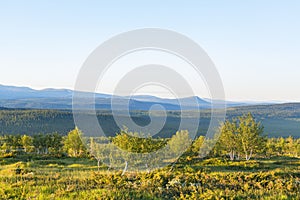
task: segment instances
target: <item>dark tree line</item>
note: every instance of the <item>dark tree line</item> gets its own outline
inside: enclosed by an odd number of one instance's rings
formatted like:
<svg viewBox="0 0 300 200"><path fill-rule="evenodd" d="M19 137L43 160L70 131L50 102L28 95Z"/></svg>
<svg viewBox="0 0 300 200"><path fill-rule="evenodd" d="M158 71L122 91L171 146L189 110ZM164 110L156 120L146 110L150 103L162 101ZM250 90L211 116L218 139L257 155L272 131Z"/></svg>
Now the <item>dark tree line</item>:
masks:
<svg viewBox="0 0 300 200"><path fill-rule="evenodd" d="M63 135L67 135L75 126L71 110L45 110L23 109L0 109L0 134L27 134L32 136L36 134L57 132ZM292 135L295 137L299 137L300 104L281 104L277 105L248 106L228 109L227 114L228 119L236 118L245 113L251 112L255 117L257 119L263 120L265 128L265 131L269 133L269 137L287 136ZM180 117L182 112L188 118L192 118L199 115L199 112L193 111L184 111L180 112L174 111L169 111L167 114L166 124L158 135L159 137L166 138L170 138L177 130L181 121ZM99 122L105 133L105 135L113 137L121 131L115 122L110 110L100 110L96 112ZM145 125L150 122L149 113L146 111L131 111L131 117L134 122L140 125ZM197 136L203 135L206 133L210 120L210 110L201 110L201 119L199 123L199 130ZM154 117L164 117L158 112L154 113ZM195 123L192 119L190 123Z"/></svg>
<svg viewBox="0 0 300 200"><path fill-rule="evenodd" d="M10 156L21 153L42 155L43 154L57 156L66 155L72 157L79 157L92 156L98 160L98 164L106 155L102 153L113 147L112 143L120 148L130 152L145 153L155 151L169 143L169 151L175 153L181 149L180 147L189 144L192 139L189 135L188 131L179 131L170 138L162 138L138 137L136 133L132 133L122 129L115 137L105 138L87 138L86 145L82 142L82 132L77 127L64 136L58 133L27 135L4 135L0 136L0 154L3 156ZM291 137L285 138L268 138L263 135L263 127L261 123L256 121L250 113L245 115L225 121L220 127L218 131L219 137L217 141L212 141L215 139L210 139L214 147L212 148L206 148L211 152L207 152L210 157L228 156L231 160L237 159L243 159L248 160L254 157L287 156L300 157L300 139L295 139ZM199 156L200 150L204 153L206 146L210 142L202 143L206 140L204 136L200 136L189 146L183 156L189 159Z"/></svg>

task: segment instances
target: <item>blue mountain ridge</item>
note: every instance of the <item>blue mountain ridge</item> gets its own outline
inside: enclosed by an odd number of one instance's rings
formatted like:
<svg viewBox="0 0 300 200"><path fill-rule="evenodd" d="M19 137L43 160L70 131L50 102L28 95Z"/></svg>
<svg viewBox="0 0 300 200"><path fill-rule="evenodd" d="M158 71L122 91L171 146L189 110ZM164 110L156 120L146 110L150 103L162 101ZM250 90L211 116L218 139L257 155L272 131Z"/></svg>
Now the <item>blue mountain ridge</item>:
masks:
<svg viewBox="0 0 300 200"><path fill-rule="evenodd" d="M72 109L72 99L74 92L73 90L65 89L54 89L52 88L37 90L27 87L10 86L0 85L0 107L13 108L24 108L47 109ZM111 102L113 97L114 108L123 109L129 102L129 110L149 110L150 108L157 109L163 108L166 110L183 110L206 109L211 108L212 104L210 99L203 99L197 96L187 97L176 99L162 98L150 95L122 96L115 96L108 94L95 93L95 105L96 109L111 109ZM225 103L227 107L231 107L253 105L253 103L222 101L220 99L219 103ZM94 105L84 102L80 102L84 108L92 108ZM156 104L161 105L158 107L151 107ZM194 102L198 102L196 106ZM218 103L214 106L218 107ZM268 105L268 102L264 103Z"/></svg>

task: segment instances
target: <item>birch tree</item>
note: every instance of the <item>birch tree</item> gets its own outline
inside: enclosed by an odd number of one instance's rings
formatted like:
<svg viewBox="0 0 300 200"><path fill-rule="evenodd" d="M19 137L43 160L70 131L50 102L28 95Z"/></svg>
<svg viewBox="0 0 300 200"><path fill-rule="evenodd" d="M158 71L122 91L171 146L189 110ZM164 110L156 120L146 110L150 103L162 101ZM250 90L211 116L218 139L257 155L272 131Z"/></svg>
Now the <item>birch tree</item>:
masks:
<svg viewBox="0 0 300 200"><path fill-rule="evenodd" d="M86 153L86 149L81 139L82 132L76 127L74 130L70 131L66 137L64 137L64 141L63 142L65 151L68 152L69 156L74 157L79 157L85 154Z"/></svg>
<svg viewBox="0 0 300 200"><path fill-rule="evenodd" d="M220 148L227 152L230 158L230 160L234 160L236 152L237 154L239 150L239 141L238 137L239 137L237 130L237 121L235 118L232 122L228 121L228 120L223 123L219 129L220 138L219 141Z"/></svg>
<svg viewBox="0 0 300 200"><path fill-rule="evenodd" d="M252 157L253 153L254 153L263 147L264 141L264 137L262 137L263 129L263 127L260 122L256 122L251 113L246 114L248 115L244 115L238 118L239 122L238 130L239 138L239 142L241 145L242 150L245 156L245 159L248 160Z"/></svg>

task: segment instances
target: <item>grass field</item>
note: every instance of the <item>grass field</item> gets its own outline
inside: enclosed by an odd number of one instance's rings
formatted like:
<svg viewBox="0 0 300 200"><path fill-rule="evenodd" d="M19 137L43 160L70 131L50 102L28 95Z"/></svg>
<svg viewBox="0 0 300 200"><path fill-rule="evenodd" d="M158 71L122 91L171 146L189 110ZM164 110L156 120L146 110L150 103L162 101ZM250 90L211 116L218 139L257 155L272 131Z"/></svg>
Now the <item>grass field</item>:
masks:
<svg viewBox="0 0 300 200"><path fill-rule="evenodd" d="M95 160L84 158L55 158L46 156L42 157L19 156L14 158L4 158L0 159L1 166L0 171L0 199L300 199L300 159L285 157L245 161L231 161L221 158L214 158L201 160L195 159L178 163L172 168L169 166L149 173L143 172L129 172L122 176L120 171L108 170L104 165L100 171L97 170L97 164Z"/></svg>

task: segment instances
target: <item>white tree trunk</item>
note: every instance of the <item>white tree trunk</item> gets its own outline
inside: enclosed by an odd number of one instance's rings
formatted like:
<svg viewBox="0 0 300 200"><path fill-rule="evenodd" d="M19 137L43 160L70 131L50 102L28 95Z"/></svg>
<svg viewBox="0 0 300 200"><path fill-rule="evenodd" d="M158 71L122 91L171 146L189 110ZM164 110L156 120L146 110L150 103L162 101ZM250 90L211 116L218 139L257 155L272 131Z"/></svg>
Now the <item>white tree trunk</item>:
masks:
<svg viewBox="0 0 300 200"><path fill-rule="evenodd" d="M128 163L129 162L125 161L125 166L121 175L123 176L126 172L128 167Z"/></svg>
<svg viewBox="0 0 300 200"><path fill-rule="evenodd" d="M231 161L234 160L234 151L232 149L229 153L230 159Z"/></svg>
<svg viewBox="0 0 300 200"><path fill-rule="evenodd" d="M246 153L246 159L247 161L250 160L251 156L252 158L252 150L251 148L249 155Z"/></svg>
<svg viewBox="0 0 300 200"><path fill-rule="evenodd" d="M101 159L98 158L97 161L98 171L100 171L100 165Z"/></svg>

